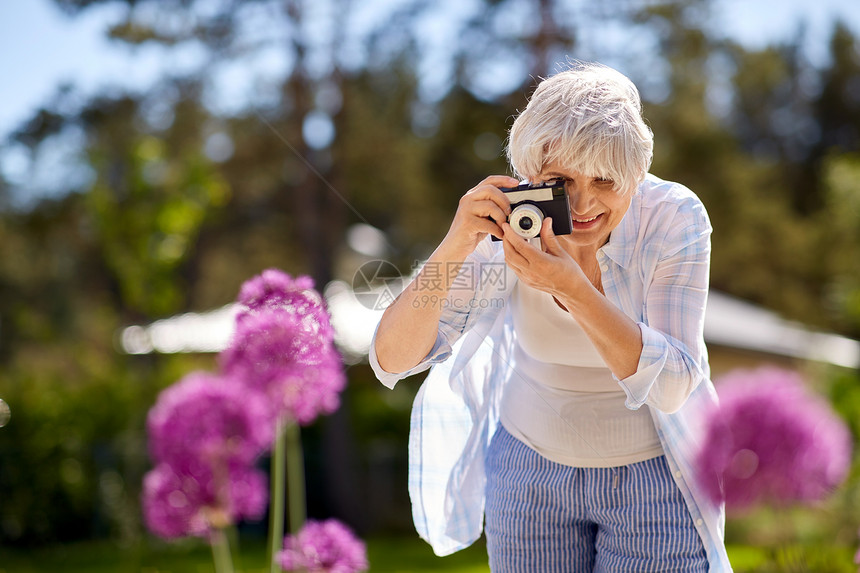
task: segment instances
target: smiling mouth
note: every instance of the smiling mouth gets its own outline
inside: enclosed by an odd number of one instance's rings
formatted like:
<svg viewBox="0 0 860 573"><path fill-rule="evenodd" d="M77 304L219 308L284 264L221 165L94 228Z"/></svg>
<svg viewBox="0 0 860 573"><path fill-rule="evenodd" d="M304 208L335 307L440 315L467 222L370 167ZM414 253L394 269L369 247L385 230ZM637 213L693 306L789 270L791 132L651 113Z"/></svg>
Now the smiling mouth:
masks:
<svg viewBox="0 0 860 573"><path fill-rule="evenodd" d="M582 219L572 218L572 221L576 223L585 224L590 223L594 221L599 218L602 214L599 214L595 216L587 219Z"/></svg>

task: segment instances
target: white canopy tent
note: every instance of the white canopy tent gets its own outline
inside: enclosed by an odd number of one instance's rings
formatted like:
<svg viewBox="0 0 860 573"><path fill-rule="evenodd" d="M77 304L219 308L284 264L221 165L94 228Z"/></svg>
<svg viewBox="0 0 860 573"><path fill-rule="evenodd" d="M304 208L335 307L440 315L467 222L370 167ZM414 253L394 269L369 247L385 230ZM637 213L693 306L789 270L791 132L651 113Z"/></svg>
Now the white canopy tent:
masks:
<svg viewBox="0 0 860 573"><path fill-rule="evenodd" d="M860 367L860 342L838 335L809 330L799 323L788 321L768 310L722 293L712 291L709 297L705 322L705 340L710 344L784 357L822 362L850 368ZM221 308L202 313L188 313L157 321L151 324L125 327L119 334L119 345L123 351L130 354L196 352L219 352L229 343L237 310L236 305L228 305ZM332 281L324 290L336 335L336 341L347 362L353 363L365 360L371 338L383 311L370 309L357 298L350 285L342 281Z"/></svg>

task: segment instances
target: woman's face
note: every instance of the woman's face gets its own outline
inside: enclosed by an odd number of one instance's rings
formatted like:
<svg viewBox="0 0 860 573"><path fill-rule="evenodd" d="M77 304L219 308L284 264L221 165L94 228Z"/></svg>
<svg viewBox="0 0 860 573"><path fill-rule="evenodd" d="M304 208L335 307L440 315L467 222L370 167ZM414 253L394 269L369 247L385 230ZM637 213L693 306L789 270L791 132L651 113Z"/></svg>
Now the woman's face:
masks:
<svg viewBox="0 0 860 573"><path fill-rule="evenodd" d="M611 231L618 226L631 203L632 193L623 194L615 189L614 182L594 176L588 176L565 167L558 163L546 164L537 178L538 181L548 181L562 178L566 184L566 190L569 198L572 222L572 231L570 235L559 238L574 246L600 248L608 241Z"/></svg>

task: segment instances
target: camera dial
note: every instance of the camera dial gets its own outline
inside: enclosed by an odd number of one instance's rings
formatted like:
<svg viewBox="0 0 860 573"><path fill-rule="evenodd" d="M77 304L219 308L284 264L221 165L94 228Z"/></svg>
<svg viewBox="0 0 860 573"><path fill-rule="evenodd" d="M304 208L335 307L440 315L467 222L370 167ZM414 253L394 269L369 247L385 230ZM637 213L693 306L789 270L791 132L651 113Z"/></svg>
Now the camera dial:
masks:
<svg viewBox="0 0 860 573"><path fill-rule="evenodd" d="M527 202L516 207L512 212L510 216L510 225L515 232L522 237L528 239L535 237L539 235L544 215L540 208Z"/></svg>

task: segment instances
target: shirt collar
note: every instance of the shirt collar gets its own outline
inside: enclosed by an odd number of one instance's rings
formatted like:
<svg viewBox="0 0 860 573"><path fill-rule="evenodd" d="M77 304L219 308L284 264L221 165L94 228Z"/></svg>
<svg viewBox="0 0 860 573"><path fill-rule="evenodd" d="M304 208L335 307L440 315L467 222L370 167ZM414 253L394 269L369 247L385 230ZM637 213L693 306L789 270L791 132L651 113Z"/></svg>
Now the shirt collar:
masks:
<svg viewBox="0 0 860 573"><path fill-rule="evenodd" d="M637 189L625 214L618 226L612 230L608 241L600 250L609 258L623 268L627 268L631 262L635 248L641 214L641 189Z"/></svg>

